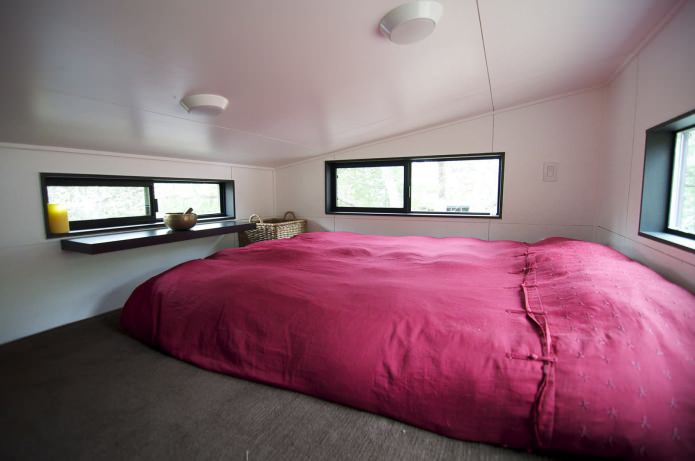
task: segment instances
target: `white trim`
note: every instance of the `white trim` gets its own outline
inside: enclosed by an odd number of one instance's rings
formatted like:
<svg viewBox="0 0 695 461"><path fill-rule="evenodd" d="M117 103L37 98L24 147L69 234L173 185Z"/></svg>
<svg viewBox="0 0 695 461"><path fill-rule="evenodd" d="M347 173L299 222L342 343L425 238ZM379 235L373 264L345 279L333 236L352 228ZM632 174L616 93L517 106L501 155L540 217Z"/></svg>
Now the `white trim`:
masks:
<svg viewBox="0 0 695 461"><path fill-rule="evenodd" d="M625 239L633 243L650 249L663 255L674 259L680 262L691 266L695 266L692 262L673 254L668 251L663 250L667 249L679 252L686 255L689 254L687 250L670 245L640 236L636 239L625 235L619 232L614 231L603 226L599 225L596 228Z"/></svg>
<svg viewBox="0 0 695 461"><path fill-rule="evenodd" d="M465 217L460 217L442 216L436 217L412 215L414 216L402 215L387 215L385 214L377 215L340 214L332 214L327 216L333 216L335 220L354 221L382 221L419 222L435 222L442 223L447 222L452 223L475 224L485 224L489 221L494 220L500 220L497 218L490 218L482 216L477 218Z"/></svg>
<svg viewBox="0 0 695 461"><path fill-rule="evenodd" d="M632 117L630 153L628 169L627 194L627 201L625 205L625 216L624 229L629 229L629 223L632 188L632 173L635 156L636 127L638 112L639 90L639 57L637 54L634 75L635 73L634 88L633 111ZM643 177L640 186L640 190L643 185ZM603 111L607 114L608 114L608 111Z"/></svg>
<svg viewBox="0 0 695 461"><path fill-rule="evenodd" d="M667 13L649 32L625 58L619 66L612 72L604 83L607 86L617 79L622 72L642 51L671 21L682 8L686 5L688 0L679 0Z"/></svg>
<svg viewBox="0 0 695 461"><path fill-rule="evenodd" d="M0 142L0 148L23 150L28 150L67 153L85 155L94 155L140 159L169 162L189 163L229 167L234 167L255 169L268 170L274 170L274 168L262 166L221 162L172 157L166 156L158 156L95 150L52 146Z"/></svg>
<svg viewBox="0 0 695 461"><path fill-rule="evenodd" d="M390 221L416 222L426 222L474 224L489 224L493 226L504 226L508 225L519 226L544 227L575 228L592 228L597 227L592 224L560 224L538 223L512 222L506 222L502 219L481 217L477 218L438 216L440 217L423 216L385 215L368 215L346 214L325 214L316 216L312 215L302 216L306 219L327 219L348 220Z"/></svg>
<svg viewBox="0 0 695 461"><path fill-rule="evenodd" d="M494 114L498 114L522 109L536 105L554 101L557 100L572 97L580 94L587 93L601 89L607 86L603 83L599 83L591 86L551 96L504 108L495 111Z"/></svg>

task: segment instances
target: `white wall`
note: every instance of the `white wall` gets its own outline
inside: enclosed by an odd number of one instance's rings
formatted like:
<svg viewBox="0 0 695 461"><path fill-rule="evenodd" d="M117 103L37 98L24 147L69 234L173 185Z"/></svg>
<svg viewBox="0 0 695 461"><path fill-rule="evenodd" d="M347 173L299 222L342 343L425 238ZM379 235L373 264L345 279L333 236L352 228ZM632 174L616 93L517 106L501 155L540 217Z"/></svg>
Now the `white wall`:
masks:
<svg viewBox="0 0 695 461"><path fill-rule="evenodd" d="M266 216L274 214L274 172L269 169L251 168L218 164L112 154L81 153L74 151L0 146L0 256L0 344L15 339L120 307L135 287L149 277L184 261L207 256L218 249L236 245L236 234L96 255L88 255L61 251L59 241L45 238L38 172L54 172L201 178L235 180L237 217L244 218L253 212Z"/></svg>
<svg viewBox="0 0 695 461"><path fill-rule="evenodd" d="M695 291L695 254L638 236L645 139L645 130L695 108L695 2L690 1L633 59L607 88L607 103L604 148L600 162L601 190L597 223L597 240L612 246L627 255L648 265L669 278Z"/></svg>
<svg viewBox="0 0 695 461"><path fill-rule="evenodd" d="M596 163L603 106L603 89L583 92L433 129L419 132L323 156L276 170L277 211L294 210L300 216L308 218L310 230L346 231L391 235L469 236L484 239L510 239L535 242L550 235L593 240L595 216ZM324 214L324 161L334 159L475 153L502 151L506 153L504 186L503 219L463 218L339 216ZM560 177L558 182L542 182L542 164L549 161L560 163Z"/></svg>

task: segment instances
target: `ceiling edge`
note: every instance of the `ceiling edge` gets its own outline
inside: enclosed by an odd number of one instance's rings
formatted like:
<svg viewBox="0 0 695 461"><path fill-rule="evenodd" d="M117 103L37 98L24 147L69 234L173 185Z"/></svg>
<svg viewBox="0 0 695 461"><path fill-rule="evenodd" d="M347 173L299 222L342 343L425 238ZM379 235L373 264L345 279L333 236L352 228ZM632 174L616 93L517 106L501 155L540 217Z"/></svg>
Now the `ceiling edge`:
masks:
<svg viewBox="0 0 695 461"><path fill-rule="evenodd" d="M668 12L648 33L638 44L625 58L621 63L609 76L602 86L606 86L612 83L620 74L640 53L671 21L682 8L687 4L688 0L679 0Z"/></svg>
<svg viewBox="0 0 695 461"><path fill-rule="evenodd" d="M156 111L127 104L116 102L110 100L75 94L74 93L43 87L41 91L58 94L66 97L80 100L84 100L99 104L105 104L139 112L164 117L175 119L180 121L236 133L259 138L274 142L291 145L307 149L315 149L315 146L311 146L294 141L284 139L266 135L253 131L249 131L215 123L211 121L199 120L185 117L185 116Z"/></svg>
<svg viewBox="0 0 695 461"><path fill-rule="evenodd" d="M421 134L459 124L487 117L493 117L493 122L495 115L517 110L536 105L592 91L606 87L607 83L601 83L587 87L547 97L494 111L490 111L477 115L445 122L415 129L391 136L334 150L286 164L282 164L274 167L276 170L288 168L292 167L333 155L343 153L362 148L378 145L414 135Z"/></svg>
<svg viewBox="0 0 695 461"><path fill-rule="evenodd" d="M230 163L164 156L159 156L140 154L125 153L108 151L84 149L53 146L0 142L0 148L23 150L28 150L77 154L128 158L169 162L189 163L220 166L227 167L237 167L267 170L274 170L275 168L271 167L247 164Z"/></svg>
<svg viewBox="0 0 695 461"><path fill-rule="evenodd" d="M494 111L490 111L477 115L426 126L387 137L363 143L356 144L312 156L292 162L275 166L270 166L210 161L176 157L126 153L110 151L85 149L55 146L16 143L0 142L0 148L23 150L48 151L88 155L94 155L162 161L248 168L264 170L278 170L300 165L312 161L357 149L377 145L415 135L421 134L487 117L493 117L498 114L521 109L535 105L592 91L607 86L608 82L536 100Z"/></svg>

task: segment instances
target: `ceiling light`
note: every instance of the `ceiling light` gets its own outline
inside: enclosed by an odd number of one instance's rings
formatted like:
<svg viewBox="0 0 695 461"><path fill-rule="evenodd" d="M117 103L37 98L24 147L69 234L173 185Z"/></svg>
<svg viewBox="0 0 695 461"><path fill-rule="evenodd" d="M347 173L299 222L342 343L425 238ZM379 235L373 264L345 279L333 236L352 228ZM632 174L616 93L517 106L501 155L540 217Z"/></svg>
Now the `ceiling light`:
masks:
<svg viewBox="0 0 695 461"><path fill-rule="evenodd" d="M183 108L190 112L202 113L210 115L218 115L226 109L228 105L228 99L220 95L212 94L194 94L183 97L180 102Z"/></svg>
<svg viewBox="0 0 695 461"><path fill-rule="evenodd" d="M443 7L439 2L422 0L405 4L395 8L385 15L380 23L380 31L393 42L399 44L409 44L423 39L432 33L443 12Z"/></svg>

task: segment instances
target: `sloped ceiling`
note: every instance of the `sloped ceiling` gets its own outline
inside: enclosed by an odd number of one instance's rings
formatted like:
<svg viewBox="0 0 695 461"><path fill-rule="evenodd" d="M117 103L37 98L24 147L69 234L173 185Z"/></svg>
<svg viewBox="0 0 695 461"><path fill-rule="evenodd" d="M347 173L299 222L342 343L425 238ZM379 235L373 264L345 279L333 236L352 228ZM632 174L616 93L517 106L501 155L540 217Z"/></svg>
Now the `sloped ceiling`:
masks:
<svg viewBox="0 0 695 461"><path fill-rule="evenodd" d="M0 55L2 59L0 141L265 165L277 165L439 123L464 118L604 83L679 1L675 0L443 0L444 15L433 35L418 43L406 46L392 44L377 32L378 22L385 13L405 0L113 0L6 0L0 3ZM183 94L212 91L230 98L229 110L214 119L186 113L178 103Z"/></svg>

